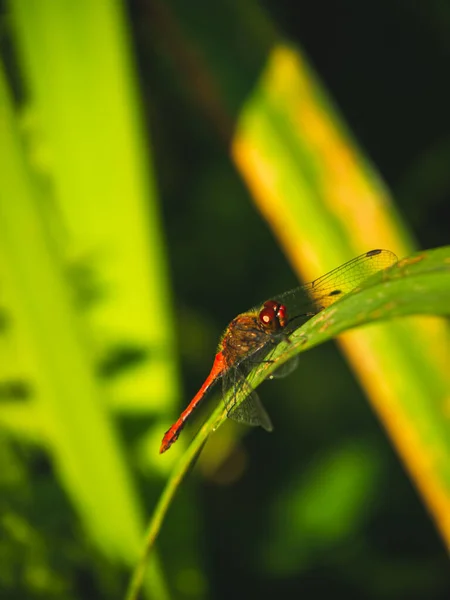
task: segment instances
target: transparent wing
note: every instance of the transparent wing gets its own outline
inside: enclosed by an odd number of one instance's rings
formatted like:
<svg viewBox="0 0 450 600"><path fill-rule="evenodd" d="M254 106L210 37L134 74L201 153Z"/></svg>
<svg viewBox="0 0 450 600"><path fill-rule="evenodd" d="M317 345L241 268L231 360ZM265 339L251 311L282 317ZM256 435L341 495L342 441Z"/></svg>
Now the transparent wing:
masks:
<svg viewBox="0 0 450 600"><path fill-rule="evenodd" d="M395 254L387 250L371 250L351 260L313 281L274 298L287 307L289 321L293 323L285 329L285 334L290 333L315 314L334 303L344 295L359 287L362 283L372 275L396 263L398 259Z"/></svg>
<svg viewBox="0 0 450 600"><path fill-rule="evenodd" d="M285 377L289 375L297 368L299 361L299 356L297 355L292 358L283 364L275 370L269 378L281 378Z"/></svg>
<svg viewBox="0 0 450 600"><path fill-rule="evenodd" d="M373 274L388 267L397 262L397 256L388 250L372 250L361 255L353 259L310 283L308 292L317 303L323 308L327 307L332 304L343 295L348 293L356 288L360 285Z"/></svg>
<svg viewBox="0 0 450 600"><path fill-rule="evenodd" d="M269 416L262 404L256 392L252 392L241 404L228 412L228 417L237 422L250 426L260 426L264 429L269 432L273 431L273 426Z"/></svg>
<svg viewBox="0 0 450 600"><path fill-rule="evenodd" d="M238 422L251 426L260 426L267 431L273 431L273 426L269 416L262 404L258 396L246 379L246 373L238 368L232 368L223 379L223 395L227 411L228 417ZM245 395L245 399L239 402ZM231 389L232 393L227 395Z"/></svg>

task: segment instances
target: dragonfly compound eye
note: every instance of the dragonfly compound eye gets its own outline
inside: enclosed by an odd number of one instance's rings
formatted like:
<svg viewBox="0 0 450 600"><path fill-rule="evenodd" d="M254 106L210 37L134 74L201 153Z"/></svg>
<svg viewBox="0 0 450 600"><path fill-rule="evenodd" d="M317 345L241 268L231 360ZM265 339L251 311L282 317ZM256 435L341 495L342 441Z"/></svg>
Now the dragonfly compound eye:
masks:
<svg viewBox="0 0 450 600"><path fill-rule="evenodd" d="M279 325L284 328L287 324L288 318L286 306L282 305L279 305L278 308L277 314Z"/></svg>
<svg viewBox="0 0 450 600"><path fill-rule="evenodd" d="M268 328L272 330L276 330L282 328L286 325L287 321L286 307L282 305L275 301L270 300L264 303L264 307L259 314L259 318L262 323Z"/></svg>
<svg viewBox="0 0 450 600"><path fill-rule="evenodd" d="M267 308L262 309L260 313L259 314L259 318L262 323L266 326L272 328L274 322L276 318L276 314L274 309L270 307L265 307Z"/></svg>

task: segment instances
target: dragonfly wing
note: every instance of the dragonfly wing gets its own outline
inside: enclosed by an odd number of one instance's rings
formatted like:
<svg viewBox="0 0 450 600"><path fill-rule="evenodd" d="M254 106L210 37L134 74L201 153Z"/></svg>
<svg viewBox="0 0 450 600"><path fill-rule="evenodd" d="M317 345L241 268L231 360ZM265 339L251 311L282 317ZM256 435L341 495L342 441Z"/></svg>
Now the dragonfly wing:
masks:
<svg viewBox="0 0 450 600"><path fill-rule="evenodd" d="M228 417L237 422L252 426L260 426L269 432L273 430L273 426L269 416L256 393L252 392L244 401L237 405L228 412Z"/></svg>
<svg viewBox="0 0 450 600"><path fill-rule="evenodd" d="M252 426L260 426L267 431L273 431L273 426L269 416L262 404L257 394L246 381L245 374L236 368L223 379L223 386L224 396L228 417L237 422ZM238 400L244 396L246 397L238 404ZM229 395L230 389L233 392Z"/></svg>
<svg viewBox="0 0 450 600"><path fill-rule="evenodd" d="M380 249L367 252L351 260L311 282L273 298L287 307L287 312L289 319L287 326L284 331L288 335L317 313L331 305L348 293L356 289L373 274L395 264L398 260L395 254L387 250Z"/></svg>
<svg viewBox="0 0 450 600"><path fill-rule="evenodd" d="M297 368L299 361L299 357L300 356L296 355L276 369L276 370L271 376L271 378L281 378L285 377L289 375Z"/></svg>

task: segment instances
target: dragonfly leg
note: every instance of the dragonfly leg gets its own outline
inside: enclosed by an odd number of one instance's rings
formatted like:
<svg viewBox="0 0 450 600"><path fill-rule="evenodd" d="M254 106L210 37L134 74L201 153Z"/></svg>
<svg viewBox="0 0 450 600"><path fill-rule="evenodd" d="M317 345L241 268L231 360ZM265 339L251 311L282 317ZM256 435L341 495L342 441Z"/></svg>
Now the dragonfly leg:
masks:
<svg viewBox="0 0 450 600"><path fill-rule="evenodd" d="M315 312L308 312L303 314L297 315L293 317L289 320L289 324L298 319L302 319L314 317L316 315L324 309L324 307L319 307L319 310Z"/></svg>

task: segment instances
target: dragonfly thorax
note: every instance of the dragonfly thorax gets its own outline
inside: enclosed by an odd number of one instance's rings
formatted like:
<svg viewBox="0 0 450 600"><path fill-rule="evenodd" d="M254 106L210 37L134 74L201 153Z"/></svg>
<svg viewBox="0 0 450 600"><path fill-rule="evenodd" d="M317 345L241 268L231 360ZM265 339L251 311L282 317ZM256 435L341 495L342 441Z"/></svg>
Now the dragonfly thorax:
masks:
<svg viewBox="0 0 450 600"><path fill-rule="evenodd" d="M272 338L274 329L271 324L264 323L260 317L261 313L255 312L251 312L242 314L235 318L230 324L220 343L219 349L223 354L227 367L240 363L243 359L256 352L266 345Z"/></svg>

